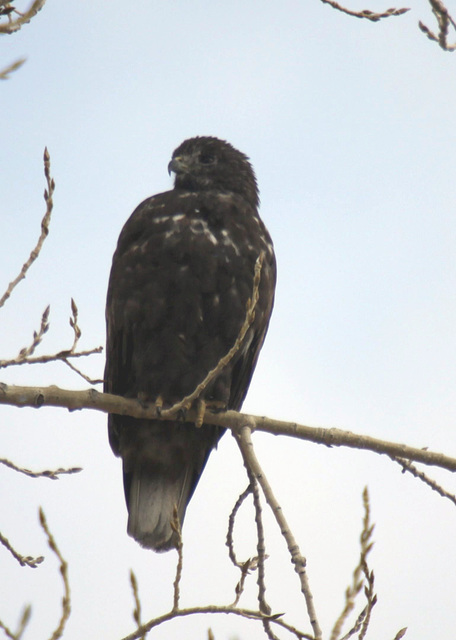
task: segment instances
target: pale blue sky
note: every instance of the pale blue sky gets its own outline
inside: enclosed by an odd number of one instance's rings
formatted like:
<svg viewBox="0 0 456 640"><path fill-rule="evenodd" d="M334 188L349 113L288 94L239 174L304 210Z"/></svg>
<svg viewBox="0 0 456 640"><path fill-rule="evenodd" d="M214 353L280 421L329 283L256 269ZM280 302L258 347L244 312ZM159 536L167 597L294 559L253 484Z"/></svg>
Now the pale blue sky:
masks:
<svg viewBox="0 0 456 640"><path fill-rule="evenodd" d="M276 305L267 341L244 410L319 426L333 426L456 455L455 170L456 92L454 55L443 52L418 31L419 18L433 28L431 10L422 0L407 15L374 24L345 16L314 0L285 2L182 0L137 0L132 12L123 1L49 0L40 14L17 34L0 39L0 68L25 54L27 63L0 86L1 226L0 272L5 286L14 277L36 241L44 209L42 155L47 144L57 188L51 231L38 261L0 314L0 357L12 356L29 341L46 305L51 303L51 326L42 353L70 346L72 337L68 321L71 295L79 306L84 349L104 343L104 303L111 258L122 225L139 201L172 185L166 170L172 151L183 139L196 135L217 135L249 155L258 175L264 219L275 242L279 272ZM37 524L37 505L42 505L70 568L74 610L64 640L120 638L133 629L128 571L131 566L138 574L145 618L170 609L175 554L158 555L142 550L127 537L120 464L108 447L104 415L3 408L0 429L1 455L33 468L82 465L84 473L55 482L27 479L0 467L3 507L0 529L24 554L46 554L46 563L37 570L22 569L0 548L2 575L1 620L13 627L23 603L34 604L29 638L47 638L57 617L61 591L57 568ZM371 557L379 600L373 614L371 638L391 638L405 625L412 640L453 639L456 622L454 591L456 512L452 506L383 458L362 452L338 450L257 435L258 454L306 556L320 622L327 634L343 604L343 593L357 560L363 486L370 486L376 545ZM227 514L247 482L234 442L228 434L213 455L189 508L184 530L185 556L182 604L229 603L237 580L224 549ZM299 587L278 533L268 515L269 596L275 611L290 611L290 621L308 630ZM152 634L151 639L204 639L209 625L219 640L263 638L261 627L225 616L173 622ZM24 384L57 384L71 389L88 386L58 365L2 371L1 381ZM255 554L247 518L238 529L240 556ZM102 376L104 357L96 355L84 368L93 375ZM456 485L450 474L432 473L453 493ZM255 606L252 577L245 604Z"/></svg>

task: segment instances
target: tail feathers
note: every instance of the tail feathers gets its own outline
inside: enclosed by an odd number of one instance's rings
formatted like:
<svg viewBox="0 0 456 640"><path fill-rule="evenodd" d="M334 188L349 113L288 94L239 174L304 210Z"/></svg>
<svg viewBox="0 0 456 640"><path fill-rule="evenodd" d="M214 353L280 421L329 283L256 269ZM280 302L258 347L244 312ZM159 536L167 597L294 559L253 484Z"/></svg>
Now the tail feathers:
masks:
<svg viewBox="0 0 456 640"><path fill-rule="evenodd" d="M175 506L181 526L183 521L191 487L192 474L187 466L177 478L171 477L162 471L155 469L146 464L136 464L129 479L128 506L129 515L127 532L143 546L161 552L176 547L177 543L177 536L171 526Z"/></svg>

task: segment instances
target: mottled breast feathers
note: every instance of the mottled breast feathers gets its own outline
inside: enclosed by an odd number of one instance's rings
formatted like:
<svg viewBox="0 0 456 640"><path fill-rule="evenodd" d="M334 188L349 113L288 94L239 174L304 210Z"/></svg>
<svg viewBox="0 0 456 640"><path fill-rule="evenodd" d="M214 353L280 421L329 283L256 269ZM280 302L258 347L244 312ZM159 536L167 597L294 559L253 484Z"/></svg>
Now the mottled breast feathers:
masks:
<svg viewBox="0 0 456 640"><path fill-rule="evenodd" d="M123 228L113 260L107 298L107 358L104 387L108 392L153 402L158 400L168 407L191 393L235 343L245 319L247 304L252 292L255 264L259 255L264 254L259 291L254 320L234 357L202 394L202 398L224 408L241 409L267 329L274 299L275 261L271 239L257 212L258 194L255 177L247 157L222 140L201 137L185 141L174 153L168 168L176 174L174 189L147 199L137 207ZM110 442L114 452L123 458L126 500L129 508L129 533L145 546L160 550L171 548L176 542L168 522L175 502L181 519L211 450L224 431L208 424L198 429L192 424L140 420L112 415L109 419Z"/></svg>

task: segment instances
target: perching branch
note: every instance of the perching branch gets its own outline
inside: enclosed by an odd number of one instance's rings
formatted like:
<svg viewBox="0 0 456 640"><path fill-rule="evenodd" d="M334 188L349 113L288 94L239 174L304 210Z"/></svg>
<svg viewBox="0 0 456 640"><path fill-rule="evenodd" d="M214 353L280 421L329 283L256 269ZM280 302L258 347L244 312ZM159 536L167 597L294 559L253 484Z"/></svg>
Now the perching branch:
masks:
<svg viewBox="0 0 456 640"><path fill-rule="evenodd" d="M230 411L215 413L207 410L204 422L238 431L248 423L252 430L278 435L288 436L324 445L328 447L346 447L370 451L380 454L399 457L432 466L440 467L452 472L456 472L456 458L441 453L354 433L336 428L326 428L314 427L241 413ZM48 406L64 408L71 410L87 409L145 419L159 419L174 420L175 416L162 417L154 406L145 406L137 400L99 392L94 389L79 391L62 389L56 386L36 387L9 385L0 382L0 404L37 408ZM192 409L188 412L187 419L193 421L196 417L196 411Z"/></svg>

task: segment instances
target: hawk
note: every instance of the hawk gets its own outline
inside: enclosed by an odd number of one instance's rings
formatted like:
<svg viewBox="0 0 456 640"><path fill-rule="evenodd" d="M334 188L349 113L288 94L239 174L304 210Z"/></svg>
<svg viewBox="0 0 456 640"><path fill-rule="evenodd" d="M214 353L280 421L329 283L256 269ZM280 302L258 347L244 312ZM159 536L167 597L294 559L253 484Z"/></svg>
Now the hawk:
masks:
<svg viewBox="0 0 456 640"><path fill-rule="evenodd" d="M146 199L138 206L122 229L113 259L108 288L106 313L107 333L105 392L169 407L189 395L235 344L246 317L257 259L263 256L254 318L234 356L201 393L199 400L219 409L241 409L267 330L273 306L276 275L276 263L271 239L258 213L259 197L255 174L247 157L228 143L214 137L197 137L184 141L174 152L167 171L175 173L174 189ZM185 420L185 414L175 421L146 420L111 414L108 421L110 443L114 453L122 458L125 496L128 510L128 533L144 547L164 552L176 546L176 535L171 526L175 507L182 524L187 506L211 452L224 432L222 428L204 423L199 427Z"/></svg>

